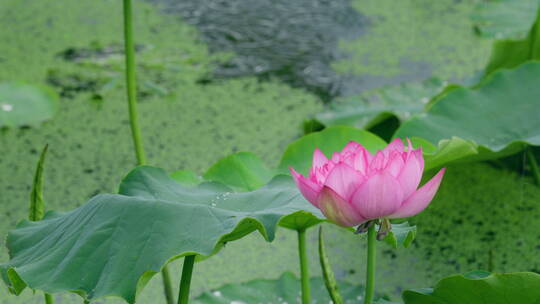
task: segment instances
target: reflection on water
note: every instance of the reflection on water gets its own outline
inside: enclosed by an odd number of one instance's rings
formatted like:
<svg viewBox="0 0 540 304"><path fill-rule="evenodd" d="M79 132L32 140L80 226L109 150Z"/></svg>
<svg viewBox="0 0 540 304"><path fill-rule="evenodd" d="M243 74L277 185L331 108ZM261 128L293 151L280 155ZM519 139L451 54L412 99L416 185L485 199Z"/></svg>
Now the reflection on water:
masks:
<svg viewBox="0 0 540 304"><path fill-rule="evenodd" d="M202 38L212 51L233 51L236 57L215 69L215 77L235 77L249 75L257 75L261 77L275 76L296 87L304 87L327 100L340 94L343 89L342 80L343 76L336 73L330 66L331 62L345 55L338 50L337 44L340 39L354 39L362 34L368 24L368 19L351 7L349 0L278 0L274 1L262 0L152 0L164 4L167 12L178 14L187 22L195 26L201 34Z"/></svg>

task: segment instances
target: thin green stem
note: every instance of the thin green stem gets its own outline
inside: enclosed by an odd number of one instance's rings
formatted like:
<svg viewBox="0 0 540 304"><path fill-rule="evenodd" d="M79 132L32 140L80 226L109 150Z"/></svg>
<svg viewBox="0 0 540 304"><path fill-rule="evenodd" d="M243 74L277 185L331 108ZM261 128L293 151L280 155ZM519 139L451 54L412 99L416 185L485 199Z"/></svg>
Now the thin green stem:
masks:
<svg viewBox="0 0 540 304"><path fill-rule="evenodd" d="M172 288L172 286L170 274L168 267L167 268L168 264L163 268L162 272L162 276L164 291L167 303L175 303L175 299L174 292Z"/></svg>
<svg viewBox="0 0 540 304"><path fill-rule="evenodd" d="M131 0L123 0L124 16L124 31L125 53L126 75L126 79L127 91L129 110L131 130L136 154L139 165L144 165L146 162L146 158L142 142L141 133L138 122L137 101L137 94L135 64L135 54L133 37L132 14L132 7Z"/></svg>
<svg viewBox="0 0 540 304"><path fill-rule="evenodd" d="M123 0L124 37L125 49L126 81L129 114L131 131L133 140L134 147L138 165L142 165L146 164L146 157L142 141L141 131L139 126L137 106L137 87L136 76L135 53L133 34L133 23L132 4L131 0ZM167 300L167 304L174 304L174 296L167 264L163 269L162 276L164 287L164 292Z"/></svg>
<svg viewBox="0 0 540 304"><path fill-rule="evenodd" d="M371 304L373 300L374 292L374 279L375 275L376 253L376 225L371 225L368 229L368 238L367 259L366 284L364 304Z"/></svg>
<svg viewBox="0 0 540 304"><path fill-rule="evenodd" d="M529 161L531 168L531 170L536 181L537 185L539 185L540 187L540 170L537 162L533 152L531 148L527 148L527 157Z"/></svg>
<svg viewBox="0 0 540 304"><path fill-rule="evenodd" d="M302 304L309 304L311 303L309 274L308 263L306 248L306 229L297 230L298 234L298 245L300 264L301 276Z"/></svg>
<svg viewBox="0 0 540 304"><path fill-rule="evenodd" d="M189 300L190 287L193 270L196 255L189 255L184 258L184 262L182 270L182 275L180 283L180 288L179 293L178 304L187 304Z"/></svg>
<svg viewBox="0 0 540 304"><path fill-rule="evenodd" d="M321 267L325 284L326 287L333 304L343 304L343 300L339 292L336 280L326 253L324 242L323 231L322 225L319 228L319 255Z"/></svg>
<svg viewBox="0 0 540 304"><path fill-rule="evenodd" d="M47 293L44 294L45 302L47 304L54 304L54 299L52 295Z"/></svg>

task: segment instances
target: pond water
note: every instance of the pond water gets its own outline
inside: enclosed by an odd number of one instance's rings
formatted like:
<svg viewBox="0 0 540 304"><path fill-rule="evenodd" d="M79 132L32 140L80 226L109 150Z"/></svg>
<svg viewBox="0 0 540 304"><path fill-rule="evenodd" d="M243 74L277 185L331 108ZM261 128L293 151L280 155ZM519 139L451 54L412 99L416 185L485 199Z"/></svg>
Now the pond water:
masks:
<svg viewBox="0 0 540 304"><path fill-rule="evenodd" d="M143 46L139 54L141 89L150 92L140 98L141 124L150 162L167 170L188 169L201 173L218 159L232 152L251 151L261 156L271 166L276 164L283 148L301 133L300 121L322 110L320 99L328 101L392 83L438 76L444 79L461 79L483 66L490 42L474 36L469 15L477 1L387 0L324 1L204 0L151 0L136 2L137 43ZM15 79L34 83L61 82L57 87L67 88L58 117L38 128L5 131L1 134L2 146L0 189L0 236L26 216L28 193L38 151L48 141L51 151L46 170L45 198L50 209L71 210L95 194L116 191L118 182L134 164L122 86L112 82L121 78L121 59L115 46L121 45L120 2L88 0L48 0L28 2L0 0L6 17L0 20L9 31L0 31L0 74L2 80ZM458 236L445 208L460 204L453 212L456 218L466 211L479 216L489 213L479 207L473 211L467 205L478 189L464 189L459 195L450 190L462 184L473 184L486 172L485 168L473 168L467 174L455 173L451 186L441 194L435 205L442 206L418 218L426 224L413 248L398 252L381 246L379 283L383 290L397 295L403 287L423 287L444 275L468 268L484 266L485 255L468 230L474 228L485 234L487 229L460 225L460 233L469 235L467 248L460 248L460 258L452 261L447 239ZM276 277L285 270L297 271L295 234L282 230L273 244L265 244L257 234L230 245L220 255L197 265L194 280L194 293L215 288L227 282L239 282L261 277ZM328 245L338 277L357 283L363 281L363 245L354 237L329 228ZM60 56L65 50L91 50L96 43L104 47L107 61L96 60L93 66ZM526 259L509 259L497 252L494 257L498 270L525 269ZM162 295L160 281L157 277L143 292L141 302L148 303ZM28 291L20 298L9 297L2 286L0 303L42 303ZM89 89L96 79L113 85L98 92L103 99L99 106L90 102ZM206 46L212 53L231 52L229 60L207 63ZM449 231L443 238L426 232L438 225ZM312 273L319 276L316 251L310 253ZM80 303L76 297L59 296L60 303ZM196 28L196 39L186 33L185 22ZM144 86L146 82L166 88L166 94ZM513 176L508 176L508 188L515 189L520 185ZM316 231L309 231L310 248L316 248ZM490 246L515 254L501 242ZM478 260L470 263L463 257L478 255ZM506 200L514 200L521 193L511 192ZM188 58L179 65L170 58ZM3 260L8 258L4 246L0 251ZM485 187L500 188L493 180ZM178 261L172 264L176 274L180 266ZM99 303L120 303L114 299ZM80 77L89 85L80 86ZM482 198L488 206L492 198ZM498 173L491 170L488 175L495 177ZM501 227L496 234L505 235Z"/></svg>
<svg viewBox="0 0 540 304"><path fill-rule="evenodd" d="M229 78L255 75L263 79L275 77L295 87L305 88L327 102L336 97L357 95L366 90L380 87L384 85L424 79L438 73L442 68L434 65L447 64L457 60L465 64L465 73L449 73L454 80L466 77L480 67L479 63L486 54L482 48L477 48L468 56L471 60L462 58L461 48L474 39L469 33L452 42L444 41L441 34L461 31L458 16L463 17L477 1L442 1L436 4L425 1L414 2L406 1L393 5L386 0L377 5L375 1L323 0L270 1L260 0L191 0L185 1L163 0L149 0L160 5L165 12L178 15L186 22L197 28L201 38L213 52L231 52L233 58L217 65L207 81L213 78ZM390 75L382 72L369 73L370 66L385 66L391 60L398 61L385 70L400 70ZM357 71L354 65L365 65L368 70ZM354 68L340 68L340 63L346 66L351 64ZM453 18L453 24L448 24L448 18ZM380 43L386 36L389 41ZM443 28L449 25L455 29ZM371 72L379 68L371 68Z"/></svg>
<svg viewBox="0 0 540 304"><path fill-rule="evenodd" d="M219 52L227 51L235 53L233 58L224 63L218 65L214 71L213 76L223 78L255 75L262 78L269 77L276 77L296 87L303 87L327 100L342 93L342 88L345 77L337 73L331 66L335 60L345 58L346 54L338 48L339 39L352 39L357 38L364 33L369 25L369 19L353 8L349 0L300 0L294 1L280 0L276 1L256 0L251 1L241 0L226 1L214 0L191 0L185 1L163 0L153 0L164 5L166 12L179 15L184 20L198 29L202 39L212 51Z"/></svg>

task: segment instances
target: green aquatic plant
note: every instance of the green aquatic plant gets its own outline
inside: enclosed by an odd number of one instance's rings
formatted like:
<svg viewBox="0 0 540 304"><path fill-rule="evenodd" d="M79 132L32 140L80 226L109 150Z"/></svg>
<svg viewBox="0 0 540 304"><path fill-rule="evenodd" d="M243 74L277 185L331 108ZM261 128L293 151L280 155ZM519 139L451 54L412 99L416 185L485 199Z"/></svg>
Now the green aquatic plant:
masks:
<svg viewBox="0 0 540 304"><path fill-rule="evenodd" d="M522 150L528 145L540 146L540 124L537 98L540 94L540 90L537 85L536 76L540 71L540 63L530 62L511 70L500 70L491 75L477 87L470 89L462 87L457 87L436 99L430 105L429 110L403 123L395 133L395 137L410 137L414 136L422 138L434 145L445 140L450 140L456 136L464 140L459 144L452 149L470 149L476 152L465 156L461 160L481 160L494 159L513 154Z"/></svg>
<svg viewBox="0 0 540 304"><path fill-rule="evenodd" d="M512 304L514 303L527 304L534 304L540 302L540 275L535 273L526 272L518 273L496 274L482 271L475 271L460 275L455 275L444 278L437 283L434 288L417 289L404 291L403 296L405 304L423 304L442 303L446 304L473 303Z"/></svg>
<svg viewBox="0 0 540 304"><path fill-rule="evenodd" d="M130 122L135 153L137 157L137 161L139 165L143 165L147 162L141 138L141 131L139 127L137 105L137 92L135 70L135 55L132 24L132 9L130 0L123 1L124 15L124 32L127 92L130 118ZM180 293L178 299L178 303L187 303L189 296L190 283L195 257L197 253L194 249L193 253L186 255L180 286ZM305 229L318 221L311 220L302 220L292 223L286 223L287 227L298 230L299 240L299 245L303 274L303 282L307 282L308 275L306 271ZM10 290L15 293L20 293L27 283L21 279L15 270L10 266L6 266L3 278L11 285ZM88 301L92 298L98 296L107 295L108 287L103 288L105 291L94 288L90 290L86 289L82 286L76 287L67 287L66 290L74 290L79 293ZM170 284L170 278L167 268L167 264L162 261L163 267L161 268L167 301L172 304L174 301ZM115 294L131 302L135 301L135 292L128 290L119 291ZM306 284L303 284L305 303L309 302L309 290ZM71 276L68 270L63 277L65 278ZM70 283L77 282L73 278L69 278ZM64 288L60 282L56 281L60 286L60 290ZM148 278L144 278L142 285L143 287ZM136 278L144 275L137 273ZM45 288L53 288L45 284ZM29 284L34 286L35 282ZM239 234L243 236L243 232Z"/></svg>
<svg viewBox="0 0 540 304"><path fill-rule="evenodd" d="M234 192L224 185L216 183L204 183L197 187L187 187L179 184L160 169L146 166L135 168L123 181L118 194L106 194L98 195L79 208L67 213L48 213L41 222L23 222L9 234L7 244L11 254L11 261L0 266L2 276L14 294L19 294L27 286L53 293L75 291L89 301L107 296L118 296L131 303L135 302L136 296L152 276L173 260L186 256L208 257L218 252L224 244L239 239L256 230L268 241L273 240L278 226L296 230L304 230L322 221L322 215L298 194L290 177L277 175L268 185L251 192ZM185 301L188 297L183 293L180 297ZM189 290L182 290L189 295Z"/></svg>
<svg viewBox="0 0 540 304"><path fill-rule="evenodd" d="M369 132L361 131L354 132L351 128L341 128L337 128L329 129L320 134L312 134L296 141L290 144L283 155L280 165L275 169L268 169L255 155L247 153L238 153L227 157L219 161L210 168L204 175L205 178L225 183L243 191L251 190L258 187L275 174L281 172L288 172L288 167L294 165L303 170L306 166L310 166L309 158L305 158L309 153L309 148L319 146L326 151L337 151L337 148L341 146L341 143L352 137L365 143L366 147L373 151L377 148L385 145L384 141ZM298 249L300 261L302 296L302 303L311 303L308 266L307 259L306 237L305 236L307 227L299 227L296 229L298 237Z"/></svg>
<svg viewBox="0 0 540 304"><path fill-rule="evenodd" d="M333 127L304 137L289 145L278 168L267 168L261 159L253 154L242 152L224 158L200 176L187 170L174 172L170 176L161 169L146 166L138 166L124 179L119 193L98 195L79 208L67 213L50 213L40 222L24 221L7 236L12 260L2 265L2 276L14 293L20 293L25 287L54 292L74 291L85 298L85 303L104 296L115 295L134 302L142 289L155 272L162 271L168 302L175 302L172 285L168 283L166 266L174 260L185 256L177 303L187 303L190 295L190 285L196 260L210 257L227 243L237 240L257 230L267 240L271 240L278 226L294 230L298 236L298 249L300 260L300 282L289 278L278 282L246 284L247 289L257 286L289 295L289 290L273 289L273 286L294 285L294 302L300 294L304 303L320 299L329 300L321 294L322 288L309 288L314 284L322 287L322 280L309 280L306 234L308 229L324 220L321 214L304 200L294 188L291 177L275 175L287 172L290 165L306 172L310 167L311 152L318 147L328 155L339 150L350 140L361 142L370 152L385 147L387 142L368 132L348 127ZM510 149L504 140L499 143L485 143L481 127L477 133L466 135L436 129L432 137L422 134L412 140L413 148L423 147L426 171L457 161L499 158L521 150L526 144ZM462 123L468 116L452 116L453 110L443 111L458 93L474 102L473 94L483 95L502 78L508 78L508 85L500 86L509 92L517 88L529 88L529 81L516 81L516 74L531 76L535 69L528 63L512 71L502 71L471 89L455 87L444 91L435 98L421 116L405 122L402 127L432 121L446 129L458 128L439 118L445 116ZM147 163L142 143L142 132L138 125L137 114L134 49L131 28L130 0L124 0L125 15L126 73L131 128L135 154L140 165ZM381 238L394 247L410 245L416 234L415 226L393 223L391 231L386 231L389 222L382 222L379 227L382 231ZM229 284L227 297L206 294L208 301L257 301L264 297L274 300L273 296L262 292L255 298L245 289ZM33 192L32 219L41 219L43 209L38 178ZM523 133L509 140L511 147L516 139L536 144L536 135L527 121ZM328 262L321 258L328 289L335 292L341 283L331 279ZM416 296L424 301L441 300L438 284L435 291ZM533 152L528 149L532 172L539 175ZM368 276L368 302L372 296L373 276ZM369 235L372 245L376 235L371 225ZM469 290L462 283L452 291ZM351 299L347 294L348 287L343 287L344 299ZM370 258L374 257L373 246L368 246ZM222 106L216 106L208 111L217 113ZM335 302L339 302L339 295L330 293ZM148 147L154 148L156 142L148 140ZM246 82L236 82L243 91ZM65 236L66 226L73 235ZM507 125L501 124L500 128L507 132ZM529 112L534 113L533 107L525 107ZM320 238L320 248L324 248L324 241ZM360 287L352 287L357 294ZM501 101L496 101L497 110ZM374 268L371 258L370 269ZM46 302L53 299L46 296Z"/></svg>

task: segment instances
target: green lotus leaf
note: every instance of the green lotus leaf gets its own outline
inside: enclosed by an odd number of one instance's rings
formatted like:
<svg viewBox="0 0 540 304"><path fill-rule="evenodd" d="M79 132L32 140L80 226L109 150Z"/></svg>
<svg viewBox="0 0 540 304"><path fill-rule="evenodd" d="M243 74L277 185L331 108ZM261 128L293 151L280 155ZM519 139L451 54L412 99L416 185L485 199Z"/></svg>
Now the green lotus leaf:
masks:
<svg viewBox="0 0 540 304"><path fill-rule="evenodd" d="M459 88L452 90L435 102L427 112L417 116L402 124L396 133L394 137L421 137L434 145L439 144L439 150L446 151L444 156L440 156L436 163L440 165L453 157L452 152L457 151L464 156L462 160L481 160L497 158L518 152L528 144L533 145L540 145L540 115L538 98L540 91L538 84L538 76L540 72L540 63L531 62L524 64L513 70L501 70L494 73L479 86L473 89ZM474 149L478 150L477 154L473 153Z"/></svg>
<svg viewBox="0 0 540 304"><path fill-rule="evenodd" d="M216 181L224 184L230 187L236 191L252 191L268 183L274 175L274 172L266 166L258 156L252 153L244 152L240 152L228 156L220 160L209 168L207 172L203 175L205 179L211 181Z"/></svg>
<svg viewBox="0 0 540 304"><path fill-rule="evenodd" d="M217 304L278 303L299 303L300 291L300 282L293 274L288 272L281 275L279 279L273 280L261 279L239 284L230 284L209 292L205 292L192 301L193 304ZM343 282L338 282L339 289L346 303L360 303L364 293L364 288L360 286L356 286ZM310 278L311 283L312 299L312 303L332 303L327 291L324 287L324 283L322 278Z"/></svg>
<svg viewBox="0 0 540 304"><path fill-rule="evenodd" d="M540 275L535 273L526 272L520 273L496 274L492 274L484 272L473 272L463 275L455 275L447 277L438 282L433 289L429 288L412 290L408 290L403 293L403 299L406 304L464 304L468 303L511 304L540 304Z"/></svg>
<svg viewBox="0 0 540 304"><path fill-rule="evenodd" d="M58 104L58 97L56 93L49 88L19 83L0 83L0 127L9 127L34 126L53 117L57 110Z"/></svg>
<svg viewBox="0 0 540 304"><path fill-rule="evenodd" d="M420 82L415 82L405 83L395 86L388 86L365 93L360 96L339 100L331 104L328 110L316 115L316 120L326 126L343 125L354 126L360 128L369 128L392 115L396 116L402 121L408 119L412 115L423 111L425 106L430 100L444 89L446 82L433 78Z"/></svg>
<svg viewBox="0 0 540 304"><path fill-rule="evenodd" d="M400 245L405 248L409 247L411 243L412 243L416 236L416 230L417 232L416 226L412 226L407 222L397 224L392 224L392 229L384 239L384 241L392 246L397 249Z"/></svg>
<svg viewBox="0 0 540 304"><path fill-rule="evenodd" d="M338 152L342 150L349 141L355 141L361 144L371 152L384 148L388 144L377 136L367 131L345 126L335 126L323 130L323 131L311 133L300 138L289 145L283 155L277 170L283 173L289 173L289 167L294 167L299 173L307 174L311 166L313 153L316 148L318 148L329 157L334 152Z"/></svg>
<svg viewBox="0 0 540 304"><path fill-rule="evenodd" d="M521 39L525 38L531 26L534 22L538 5L538 0L495 0L491 1L484 1L478 4L472 17L477 31L480 35L487 38L504 39Z"/></svg>
<svg viewBox="0 0 540 304"><path fill-rule="evenodd" d="M516 67L521 64L531 60L540 60L540 6L538 5L538 1L535 0L536 3L530 5L534 5L539 8L536 10L531 9L531 13L535 12L536 19L525 38L520 40L506 40L496 41L493 46L492 53L488 64L483 75L489 75L499 69ZM512 20L517 20L521 19L512 15ZM517 2L524 2L522 1L514 1ZM512 0L507 2L513 2Z"/></svg>
<svg viewBox="0 0 540 304"><path fill-rule="evenodd" d="M121 183L119 194L100 194L75 210L64 213L48 213L42 221L36 222L24 221L8 234L6 243L10 254L10 261L0 265L1 276L13 293L18 294L27 286L51 293L74 291L90 300L109 296L117 296L131 303L135 302L136 295L154 274L160 271L165 264L188 254L196 254L207 257L217 252L224 243L236 240L256 230L268 241L273 241L278 224L293 229L303 229L322 221L322 215L302 197L289 176L277 176L267 185L253 192L233 193L224 191L225 187L215 183L204 183L197 187L185 187L173 180L161 169L143 166L133 170Z"/></svg>
<svg viewBox="0 0 540 304"><path fill-rule="evenodd" d="M202 177L198 176L194 172L187 170L182 170L176 171L171 174L172 178L181 184L187 186L195 186L205 182L216 182L225 185L235 191L243 192L246 191L252 191L261 187L266 184L276 175L274 170L268 168L257 155L249 152L239 152L227 156L221 159L210 167Z"/></svg>
<svg viewBox="0 0 540 304"><path fill-rule="evenodd" d="M417 137L410 137L414 148L422 147L425 164L425 170L429 170L435 168L439 168L448 163L465 159L470 159L477 156L479 152L478 147L474 142L467 141L457 137L453 137L449 139L440 140L437 147L425 139Z"/></svg>
<svg viewBox="0 0 540 304"><path fill-rule="evenodd" d="M369 132L349 127L340 126L336 126L304 136L290 144L283 155L280 165L277 169L271 169L267 167L257 155L247 152L241 152L229 155L221 159L209 168L202 179L189 171L182 170L173 173L171 177L181 184L193 186L204 181L209 182L217 182L230 188L235 191L252 191L259 188L270 181L277 174L289 174L288 166L311 166L311 160L314 149L318 147L329 156L334 152L340 151L349 141L355 140L363 144L372 151L384 148L386 144L383 140ZM307 154L307 158L302 157Z"/></svg>
<svg viewBox="0 0 540 304"><path fill-rule="evenodd" d="M203 179L199 176L193 172L188 170L179 170L170 174L170 177L182 185L187 186L196 186L203 182Z"/></svg>

